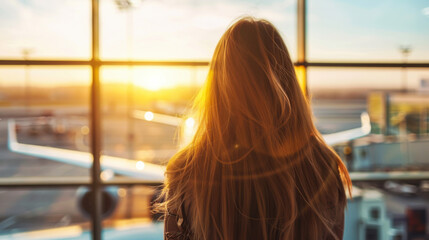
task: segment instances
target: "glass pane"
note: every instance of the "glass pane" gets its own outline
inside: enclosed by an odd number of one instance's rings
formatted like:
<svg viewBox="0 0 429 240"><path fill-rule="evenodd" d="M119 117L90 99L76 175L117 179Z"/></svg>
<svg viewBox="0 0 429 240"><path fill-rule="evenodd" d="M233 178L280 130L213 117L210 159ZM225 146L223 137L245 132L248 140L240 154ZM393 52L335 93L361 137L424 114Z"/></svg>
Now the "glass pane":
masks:
<svg viewBox="0 0 429 240"><path fill-rule="evenodd" d="M194 120L188 115L193 100L204 81L209 67L147 67L105 67L101 68L103 110L102 114L103 126L103 149L106 174L104 177L113 176L111 173L128 177L136 177L148 180L154 179L145 173L141 175L139 171L145 172L145 166L149 166L152 162L156 166L165 164L190 137L193 130ZM162 168L157 175L163 177Z"/></svg>
<svg viewBox="0 0 429 240"><path fill-rule="evenodd" d="M115 193L118 200L114 209L110 215L103 220L103 239L119 240L120 239L134 239L157 240L162 240L164 227L162 221L156 220L160 216L152 215L151 210L151 202L153 201L155 192L153 188L143 186L121 187L116 187L112 186L110 192Z"/></svg>
<svg viewBox="0 0 429 240"><path fill-rule="evenodd" d="M345 219L344 239L424 239L428 237L426 229L428 208L427 199L429 188L429 182L425 180L429 174L429 161L427 157L429 142L428 126L429 120L429 70L421 69L357 68L322 68L310 67L308 71L308 84L316 126L322 134L335 133L350 136L347 140L333 145L334 149L343 160L352 176L353 186L353 198L349 199ZM361 112L368 112L371 128L371 133L360 138L351 137L346 130L356 131L362 125ZM376 177L388 177L387 181ZM419 178L416 174L427 175ZM409 180L415 175L417 179ZM356 176L362 176L356 181ZM410 179L399 179L405 177Z"/></svg>
<svg viewBox="0 0 429 240"><path fill-rule="evenodd" d="M295 57L296 35L296 0L279 1L275 0L264 1L141 1L101 0L100 4L101 24L101 57L107 59L186 60L210 60L218 41L231 22L243 15L251 15L267 19L273 22L282 34L291 52L291 56Z"/></svg>
<svg viewBox="0 0 429 240"><path fill-rule="evenodd" d="M383 0L374 2L369 0L359 1L351 1L331 0L325 1L309 0L307 13L308 19L308 60L313 61L383 61L387 62L420 61L429 61L429 55L429 30L427 26L429 19L429 9L426 1ZM410 52L406 53L408 47Z"/></svg>
<svg viewBox="0 0 429 240"><path fill-rule="evenodd" d="M88 137L89 131L88 118L90 71L89 67L0 67L0 122L1 140L0 149L0 178L11 177L55 177L88 176L89 169L92 159L88 153Z"/></svg>
<svg viewBox="0 0 429 240"><path fill-rule="evenodd" d="M11 0L2 0L0 3L0 58L27 59L65 58L70 59L74 58L86 59L90 59L91 27L91 1L87 0L27 0L23 1Z"/></svg>
<svg viewBox="0 0 429 240"><path fill-rule="evenodd" d="M0 239L91 239L89 220L82 215L79 203L82 195L81 190L75 189L55 189L51 190L25 189L0 189L1 198L0 207Z"/></svg>
<svg viewBox="0 0 429 240"><path fill-rule="evenodd" d="M395 96L402 92L409 96L420 96L424 98L428 88L426 84L429 77L429 71L422 69L403 69L371 68L367 69L353 68L322 68L312 67L308 69L308 85L312 100L313 110L316 117L316 121L320 122L319 129L323 134L360 126L360 113L364 111L372 111L368 108L370 105L369 99L375 100L376 94L373 92L384 92L393 94ZM347 119L351 122L347 124Z"/></svg>
<svg viewBox="0 0 429 240"><path fill-rule="evenodd" d="M349 164L349 170L356 171L378 171L405 170L429 170L429 162L424 156L425 150L424 146L429 143L428 124L429 97L428 92L429 70L403 69L361 69L339 68L308 68L309 87L312 98L312 104L316 125L321 133L331 133L361 127L361 112L368 112L371 125L371 134L365 137L345 144L346 148L338 147L339 153Z"/></svg>
<svg viewBox="0 0 429 240"><path fill-rule="evenodd" d="M318 68L312 67L308 69L308 87L312 100L313 111L316 119L316 125L321 133L331 133L361 126L360 114L367 110L367 104L368 92L379 90L387 90L398 91L402 88L401 69L368 69L346 68ZM417 79L413 77L410 81L410 86L416 87Z"/></svg>

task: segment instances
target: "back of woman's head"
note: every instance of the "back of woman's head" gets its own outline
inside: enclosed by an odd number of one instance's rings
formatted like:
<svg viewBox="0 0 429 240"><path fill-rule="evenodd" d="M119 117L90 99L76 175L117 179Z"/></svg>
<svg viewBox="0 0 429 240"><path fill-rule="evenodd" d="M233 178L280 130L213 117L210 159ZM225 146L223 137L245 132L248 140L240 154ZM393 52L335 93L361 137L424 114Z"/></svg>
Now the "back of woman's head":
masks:
<svg viewBox="0 0 429 240"><path fill-rule="evenodd" d="M217 46L212 61L210 71L205 88L202 93L199 109L202 113L201 119L203 124L209 129L204 129L205 132L212 132L211 141L221 142L223 147L237 144L245 148L276 155L287 155L294 152L304 144L312 133L313 129L308 107L295 76L294 68L285 45L279 33L272 24L264 20L256 20L252 18L244 18L232 25L222 37ZM287 146L286 145L291 142L295 144Z"/></svg>
<svg viewBox="0 0 429 240"><path fill-rule="evenodd" d="M196 109L199 126L192 142L169 162L165 190L168 194L167 207L179 209L179 205L184 205L189 219L189 225L194 239L321 239L332 235L335 240L335 221L337 217L332 215L329 206L345 207L345 196L340 173L348 183L347 171L339 158L323 141L312 123L311 114L306 100L297 81L293 65L286 47L279 33L272 24L267 21L248 17L238 20L225 33L220 40L214 53L206 83L196 101Z"/></svg>

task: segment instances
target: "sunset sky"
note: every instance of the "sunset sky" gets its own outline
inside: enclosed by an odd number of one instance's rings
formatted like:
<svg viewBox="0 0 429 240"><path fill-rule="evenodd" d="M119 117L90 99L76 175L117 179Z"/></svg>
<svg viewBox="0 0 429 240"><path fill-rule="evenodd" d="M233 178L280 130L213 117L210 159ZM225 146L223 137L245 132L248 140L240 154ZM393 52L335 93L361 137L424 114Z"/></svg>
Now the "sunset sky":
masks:
<svg viewBox="0 0 429 240"><path fill-rule="evenodd" d="M279 1L255 0L247 1L215 0L211 1L191 0L144 0L130 11L119 10L114 0L100 0L101 28L100 55L104 59L175 60L199 60L208 61L219 38L231 22L239 16L248 15L265 18L273 22L282 34L294 60L296 58L296 1L292 0ZM429 0L382 0L378 1L308 0L308 27L307 54L309 61L342 61L399 62L404 61L398 47L405 45L412 49L407 61L429 62ZM0 59L23 59L22 49L29 49L29 59L89 59L91 50L90 45L91 37L90 30L90 0L1 0L0 5ZM365 86L383 87L388 84L396 85L401 79L401 70L381 69L368 71L364 69L309 69L309 85L314 87ZM89 83L90 72L87 67L70 68L46 67L31 67L30 74L34 84L48 84L74 82ZM144 87L146 82L156 78L167 87L179 84L195 84L189 77L195 75L190 69L182 71L187 73L175 74L176 70L155 69L135 70L136 85ZM0 83L4 86L16 81L21 82L25 77L24 67L0 67ZM420 78L429 78L429 70L408 70L410 87L416 87ZM127 71L105 67L104 81L120 81L123 74L114 74L118 71ZM199 79L204 78L200 68L197 74ZM155 89L154 84L146 87Z"/></svg>

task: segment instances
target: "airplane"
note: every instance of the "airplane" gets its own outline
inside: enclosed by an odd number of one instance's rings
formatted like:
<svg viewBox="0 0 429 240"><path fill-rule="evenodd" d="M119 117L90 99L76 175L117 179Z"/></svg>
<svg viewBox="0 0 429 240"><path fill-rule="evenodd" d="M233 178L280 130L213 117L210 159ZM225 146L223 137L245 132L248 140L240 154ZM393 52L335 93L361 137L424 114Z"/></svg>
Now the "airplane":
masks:
<svg viewBox="0 0 429 240"><path fill-rule="evenodd" d="M77 150L72 150L55 147L43 146L18 142L16 129L17 125L14 118L8 119L8 149L13 152L34 157L60 162L86 168L91 168L93 161L93 157L91 153ZM101 171L101 179L105 181L113 178L116 174L152 182L157 182L162 183L164 179L165 166L149 162L151 157L149 156L145 159L129 159L105 155L101 155L100 159ZM134 110L132 114L133 118L143 121L156 123L174 127L180 127L181 131L180 147L184 147L193 137L196 123L192 117L184 118L148 111ZM323 135L327 144L334 145L345 141L349 141L366 135L370 133L370 127L368 114L363 113L361 117L362 127L331 134ZM110 216L116 208L119 200L118 191L118 187L110 186L103 189L102 193L104 198L107 198L111 204L102 211L103 218ZM82 187L77 190L77 200L79 209L82 215L90 216L88 207L91 192L87 187ZM154 155L161 155L169 158L173 156L175 152L168 150L154 150ZM159 193L154 191L152 199ZM159 216L150 216L154 219Z"/></svg>
<svg viewBox="0 0 429 240"><path fill-rule="evenodd" d="M65 163L86 168L91 168L93 159L91 153L73 150L64 149L52 147L21 143L17 141L16 124L14 119L8 119L8 147L10 151L21 154ZM102 155L100 159L101 167L104 170L109 169L118 174L150 181L157 181L162 182L164 179L165 166L155 164L142 160L134 160L111 156ZM191 137L192 130L196 122L191 118L183 119L183 118L147 111L135 110L132 115L137 119L145 121L152 122L178 127L185 121L184 128L185 135L182 139L182 142L189 142ZM362 137L370 133L370 126L368 114L363 113L361 117L362 126L357 128L335 133L322 135L328 145L333 145Z"/></svg>
<svg viewBox="0 0 429 240"><path fill-rule="evenodd" d="M61 162L86 168L91 168L93 159L91 153L79 151L30 144L18 143L15 128L16 124L14 119L9 119L8 124L8 147L10 151L21 154ZM140 160L127 159L113 156L102 155L100 161L102 170L108 170L113 171L113 173L144 180L163 182L164 178L165 166L151 163L144 159ZM133 117L143 121L152 122L177 127L182 127L182 134L181 145L188 143L191 139L193 135L195 127L195 120L190 117L186 119L174 116L151 112L153 111L134 110ZM406 180L425 179L429 178L429 172L421 171L397 172L394 171L390 172L350 172L351 179L357 181L364 181ZM351 141L366 136L371 132L371 128L369 116L365 111L361 115L361 127L329 134L324 134L323 137L326 143L331 146ZM163 150L155 150L155 156L160 151L164 151L162 155L174 155L171 151L167 153Z"/></svg>
<svg viewBox="0 0 429 240"><path fill-rule="evenodd" d="M8 119L8 147L10 151L17 153L60 162L87 168L91 168L93 159L91 153L37 145L20 143L17 139L16 128L16 124L14 119ZM151 163L144 159L138 160L102 155L100 159L101 167L104 173L109 173L110 178L116 174L127 176L144 180L163 183L164 179L165 166ZM192 118L182 118L150 111L134 110L133 117L142 121L153 122L170 126L178 127L182 126L183 137L180 142L184 145L191 140L195 127L195 120ZM429 177L429 173L425 172L350 172L351 181L384 181L393 180L397 181L404 180L416 180ZM361 113L361 127L330 134L324 134L323 137L327 144L332 146L357 139L370 134L371 130L370 120L367 113ZM102 192L112 199L114 203L108 210L108 213L103 213L103 217L106 217L113 212L116 207L118 200L116 187L107 187ZM89 190L85 188L81 188L77 191L78 206L84 205L85 194L89 194ZM158 224L150 225L150 224L141 231L157 229L155 236L159 237L162 230ZM361 204L360 201L353 200L350 204ZM359 217L349 213L348 218L358 218ZM84 210L80 209L83 214L88 216L88 210ZM403 188L395 187L395 191ZM382 210L384 208L380 205Z"/></svg>
<svg viewBox="0 0 429 240"><path fill-rule="evenodd" d="M93 158L91 153L79 151L43 146L20 143L17 140L15 119L8 119L8 147L10 151L30 156L61 162L81 167L88 168L92 167ZM163 182L165 167L147 162L126 159L117 157L102 155L100 161L102 169L112 169L115 173L131 177L142 178L149 181L158 181Z"/></svg>
<svg viewBox="0 0 429 240"><path fill-rule="evenodd" d="M10 151L17 153L41 158L65 163L82 167L90 168L92 164L92 154L87 152L27 144L18 142L15 129L16 125L14 119L9 119L8 124L8 147ZM139 160L126 159L124 158L102 155L100 160L102 170L108 169L112 171L116 174L137 178L149 181L157 181L162 182L164 179L165 166L163 166L145 161L145 159ZM189 142L193 134L193 130L195 126L195 120L191 118L184 119L179 117L157 113L149 111L135 110L133 113L133 117L140 120L179 127L183 124L183 136L181 140L182 144ZM324 134L323 137L326 143L331 146L350 141L366 136L372 131L368 114L364 112L361 115L361 127L329 134ZM352 180L372 180L379 181L393 179L400 180L428 178L429 174L424 172L415 171L411 172L381 172L377 173L371 172L354 172L350 173ZM155 150L155 156L160 151L166 150ZM163 155L172 155L172 153L163 153Z"/></svg>
<svg viewBox="0 0 429 240"><path fill-rule="evenodd" d="M21 143L17 139L15 119L8 119L8 147L10 151L21 154L46 159L64 163L86 168L90 168L92 165L93 158L91 153L87 152L52 147ZM141 159L137 160L111 156L101 155L100 162L102 171L102 178L110 179L116 174L140 179L148 181L158 182L162 183L164 179L165 166L147 162L152 159ZM133 117L143 121L152 122L177 127L182 126L182 138L180 141L182 147L189 143L194 133L195 125L195 120L190 117L186 119L169 115L157 113L150 111L134 110ZM369 121L369 117L367 113L362 113L361 118L362 126L357 128L335 133L322 135L328 145L333 145L348 141L365 136L370 133L371 127ZM173 151L165 152L167 150L155 150L155 155L162 153L163 156L171 157L174 153Z"/></svg>

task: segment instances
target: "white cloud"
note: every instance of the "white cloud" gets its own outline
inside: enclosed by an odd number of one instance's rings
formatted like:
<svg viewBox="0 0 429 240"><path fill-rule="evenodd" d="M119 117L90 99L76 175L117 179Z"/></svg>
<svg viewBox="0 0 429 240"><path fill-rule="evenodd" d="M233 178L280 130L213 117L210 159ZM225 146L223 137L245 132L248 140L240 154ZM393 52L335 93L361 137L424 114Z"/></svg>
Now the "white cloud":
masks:
<svg viewBox="0 0 429 240"><path fill-rule="evenodd" d="M231 22L241 15L252 15L273 21L282 32L287 32L288 38L292 39L289 35L295 35L294 28L295 17L286 12L294 12L293 0L274 2L252 3L221 0L214 1L174 0L149 0L143 1L138 8L133 10L133 25L131 30L127 27L129 23L127 13L119 11L113 0L100 0L102 56L109 58L128 58L128 30L133 32L132 56L143 59L209 59L218 40ZM1 0L0 9L11 14L6 17L0 17L0 57L22 58L22 48L32 48L31 58L90 58L91 26L90 1L84 0L29 0L27 4L14 0Z"/></svg>
<svg viewBox="0 0 429 240"><path fill-rule="evenodd" d="M51 0L40 1L36 0L28 1L28 4L13 0L5 0L0 3L1 10L6 11L11 14L6 17L0 17L0 31L2 34L0 37L0 51L1 57L10 57L19 58L22 56L21 52L23 48L32 48L31 58L88 58L90 53L90 8L89 1L75 0L65 0L61 1Z"/></svg>
<svg viewBox="0 0 429 240"><path fill-rule="evenodd" d="M272 4L265 2L261 5L243 2L221 1L205 1L193 2L188 0L182 1L153 1L149 0L142 3L140 8L133 10L133 48L132 55L137 58L150 59L209 59L219 38L230 24L238 17L242 15L252 15L273 20L274 24L282 27L287 26L294 26L294 16L288 15L289 8L293 7L289 2ZM110 2L104 1L102 5L103 16L102 39L103 56L109 58L117 57L122 58L127 58L127 13L121 13L116 10L116 6ZM290 27L285 31L294 36L294 28Z"/></svg>
<svg viewBox="0 0 429 240"><path fill-rule="evenodd" d="M427 8L422 9L422 12L424 15L429 17L429 7L425 7Z"/></svg>

